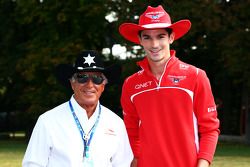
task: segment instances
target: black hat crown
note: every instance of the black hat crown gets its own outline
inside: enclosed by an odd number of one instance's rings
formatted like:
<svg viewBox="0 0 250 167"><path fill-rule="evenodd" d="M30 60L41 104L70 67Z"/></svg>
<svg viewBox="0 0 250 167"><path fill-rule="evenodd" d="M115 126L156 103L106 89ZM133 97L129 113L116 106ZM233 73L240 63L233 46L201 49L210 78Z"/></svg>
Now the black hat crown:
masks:
<svg viewBox="0 0 250 167"><path fill-rule="evenodd" d="M74 65L72 66L74 67L76 72L85 71L101 71L101 72L105 70L103 63L100 56L99 56L97 52L93 51L82 51L78 56Z"/></svg>
<svg viewBox="0 0 250 167"><path fill-rule="evenodd" d="M91 50L86 50L88 51L83 51L78 55L74 64L60 64L56 66L55 73L56 77L60 83L61 83L68 88L70 88L70 84L69 80L75 72L102 72L107 78L109 82L110 83L114 83L119 82L119 78L121 74L121 66L117 64L112 65L106 68L104 68L104 64L102 60L100 55L95 51Z"/></svg>

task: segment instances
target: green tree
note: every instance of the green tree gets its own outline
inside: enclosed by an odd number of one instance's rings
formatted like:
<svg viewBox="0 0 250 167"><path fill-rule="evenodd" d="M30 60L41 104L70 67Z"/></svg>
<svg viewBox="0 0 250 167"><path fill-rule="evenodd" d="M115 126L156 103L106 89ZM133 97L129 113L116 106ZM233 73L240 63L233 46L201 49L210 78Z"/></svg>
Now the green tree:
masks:
<svg viewBox="0 0 250 167"><path fill-rule="evenodd" d="M106 39L108 27L108 22L105 18L107 9L102 0L54 1L45 1L41 2L37 0L25 1L18 1L0 0L1 12L1 20L3 24L0 29L1 37L0 53L1 65L1 79L0 83L1 101L1 112L13 113L15 111L23 111L20 113L27 121L21 120L23 125L26 121L30 129L39 115L47 110L69 98L71 91L65 89L59 85L54 76L54 69L57 64L64 63L72 63L80 50L89 49L100 51L107 46Z"/></svg>
<svg viewBox="0 0 250 167"><path fill-rule="evenodd" d="M74 58L81 49L93 49L101 52L103 48L110 48L117 43L127 47L128 51L137 55L139 60L144 54L142 49L134 50L134 44L124 40L118 32L119 25L124 22L132 22L137 23L139 15L145 10L148 5L156 6L161 4L170 14L173 22L183 19L191 19L192 27L189 33L181 39L174 42L172 48L177 50L177 57L187 62L206 70L211 83L216 101L222 103L219 114L222 124L222 132L228 134L241 134L246 132L250 137L250 118L245 121L246 131L241 129L240 117L244 117L244 112L249 118L249 94L250 90L249 71L249 55L248 51L249 45L249 0L202 0L184 1L164 0L150 1L142 0L138 1L132 0L95 0L49 1L45 0L41 2L39 0L21 1L0 0L0 18L1 22L0 33L0 86L1 112L7 112L11 120L11 113L19 110L21 120L30 120L27 125L34 122L39 114L68 99L72 92L59 85L54 76L54 68L57 64L73 62ZM122 81L120 84L113 87L109 86L102 99L109 106L116 111L120 109L119 100ZM135 59L119 61L110 53L107 58L107 64L117 63L122 65L122 80L130 74L136 71ZM105 16L113 11L117 20L111 22L106 21Z"/></svg>

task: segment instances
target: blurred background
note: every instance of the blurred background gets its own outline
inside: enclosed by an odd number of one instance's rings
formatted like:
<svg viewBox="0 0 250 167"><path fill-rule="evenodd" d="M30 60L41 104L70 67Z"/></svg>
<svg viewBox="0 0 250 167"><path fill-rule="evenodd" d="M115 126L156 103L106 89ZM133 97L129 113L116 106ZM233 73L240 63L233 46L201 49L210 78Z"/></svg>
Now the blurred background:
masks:
<svg viewBox="0 0 250 167"><path fill-rule="evenodd" d="M117 82L108 85L100 101L122 117L119 100L123 81L127 76L139 70L134 63L142 58L144 54L141 47L125 40L119 35L118 30L119 25L124 22L131 22L138 23L139 15L145 10L148 5L155 6L162 5L170 15L173 22L183 19L188 19L193 23L190 32L182 38L174 42L171 47L177 51L177 57L186 62L194 65L205 70L210 80L215 100L217 105L219 118L221 122L221 134L241 137L246 143L250 143L250 103L249 99L250 87L250 57L249 53L250 43L250 0L157 0L152 1L140 0L52 0L0 0L0 19L1 23L0 30L0 139L19 137L29 138L34 125L39 115L69 99L72 92L61 85L55 78L55 66L62 63L73 63L78 53L82 50L96 50L100 52L107 66L115 63L121 66L122 70L121 78L117 78Z"/></svg>

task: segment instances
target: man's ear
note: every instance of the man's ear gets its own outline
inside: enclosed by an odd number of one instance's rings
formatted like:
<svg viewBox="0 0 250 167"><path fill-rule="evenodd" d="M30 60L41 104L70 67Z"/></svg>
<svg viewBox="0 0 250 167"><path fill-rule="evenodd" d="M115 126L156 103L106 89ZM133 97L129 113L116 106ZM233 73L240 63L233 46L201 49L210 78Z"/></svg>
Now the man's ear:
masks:
<svg viewBox="0 0 250 167"><path fill-rule="evenodd" d="M141 36L139 34L137 35L140 43L141 43Z"/></svg>
<svg viewBox="0 0 250 167"><path fill-rule="evenodd" d="M176 33L172 32L169 37L169 43L172 44L174 42L175 34Z"/></svg>
<svg viewBox="0 0 250 167"><path fill-rule="evenodd" d="M71 78L69 81L70 81L70 84L73 91L74 93L74 84L73 86L74 82L73 84L74 80L73 82Z"/></svg>

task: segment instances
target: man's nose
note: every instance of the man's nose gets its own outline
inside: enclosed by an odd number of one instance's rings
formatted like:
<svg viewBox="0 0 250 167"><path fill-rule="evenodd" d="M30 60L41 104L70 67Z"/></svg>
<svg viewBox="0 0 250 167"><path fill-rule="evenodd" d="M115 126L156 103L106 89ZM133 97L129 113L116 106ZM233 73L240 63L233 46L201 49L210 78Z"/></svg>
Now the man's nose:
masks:
<svg viewBox="0 0 250 167"><path fill-rule="evenodd" d="M159 45L159 41L155 39L152 39L151 44L151 45L153 48L157 48Z"/></svg>
<svg viewBox="0 0 250 167"><path fill-rule="evenodd" d="M86 83L87 86L90 87L94 86L94 84L92 80L92 79L89 78Z"/></svg>

